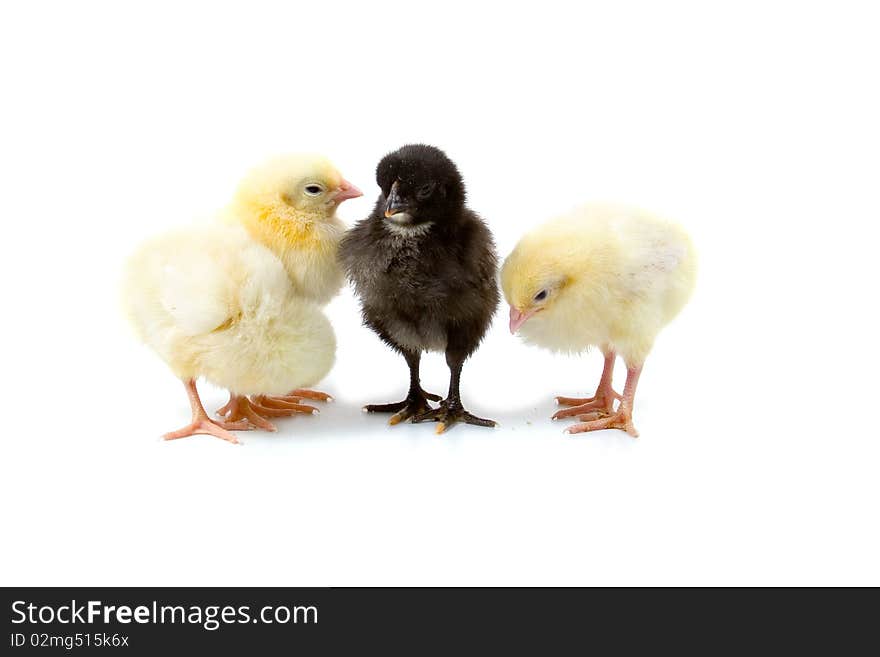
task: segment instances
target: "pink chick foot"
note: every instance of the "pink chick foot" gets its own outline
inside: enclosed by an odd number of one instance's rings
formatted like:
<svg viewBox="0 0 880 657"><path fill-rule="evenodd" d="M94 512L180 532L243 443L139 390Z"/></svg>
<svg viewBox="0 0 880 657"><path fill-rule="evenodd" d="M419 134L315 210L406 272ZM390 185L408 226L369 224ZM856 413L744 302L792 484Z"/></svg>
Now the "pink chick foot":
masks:
<svg viewBox="0 0 880 657"><path fill-rule="evenodd" d="M574 434L605 429L619 429L624 431L634 438L638 437L639 433L635 428L632 419L631 411L625 407L621 407L618 411L610 415L603 417L599 417L599 413L595 412L582 415L577 418L580 420L588 420L566 428L565 433Z"/></svg>
<svg viewBox="0 0 880 657"><path fill-rule="evenodd" d="M556 397L557 404L571 407L556 412L551 418L554 420L582 415L587 412L594 411L602 414L609 415L613 412L613 407L615 399L621 399L621 395L612 390L603 393L597 392L596 396L589 398L580 398Z"/></svg>
<svg viewBox="0 0 880 657"><path fill-rule="evenodd" d="M230 431L235 430L246 430L249 428L247 422L222 422L214 421L206 416L197 419L185 427L178 430L167 433L163 435L163 440L173 440L199 434L204 434L211 435L234 444L239 444L239 439Z"/></svg>

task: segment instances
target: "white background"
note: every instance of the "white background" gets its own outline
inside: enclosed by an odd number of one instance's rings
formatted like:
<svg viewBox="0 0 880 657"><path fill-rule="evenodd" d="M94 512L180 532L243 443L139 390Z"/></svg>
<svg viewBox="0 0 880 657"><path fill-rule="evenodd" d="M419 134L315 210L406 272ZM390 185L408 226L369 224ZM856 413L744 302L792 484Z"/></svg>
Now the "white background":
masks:
<svg viewBox="0 0 880 657"><path fill-rule="evenodd" d="M876 414L878 197L878 19L870 2L361 3L336 1L305 3L5 3L0 11L3 336L0 583L9 585L880 584L878 510L880 442ZM189 421L183 389L156 356L133 340L117 308L121 262L144 237L212 213L227 201L241 173L270 154L300 150L325 152L367 194L339 212L349 224L367 214L378 192L372 173L380 156L410 140L445 148L469 181L470 205L486 217L505 256L527 228L584 200L619 200L675 217L691 231L702 257L698 286L691 303L659 339L642 376L634 413L640 439L616 431L567 437L550 419L554 394L591 394L600 373L600 357L562 358L523 345L507 333L505 307L464 374L464 399L472 411L501 421L497 431L461 426L439 439L430 425L386 427L384 417L362 415L362 403L398 400L406 390L406 366L363 327L348 289L327 308L339 340L338 364L321 387L338 398L319 417L282 420L279 434L244 433L239 448L205 435L164 444L158 436ZM424 387L445 393L448 373L441 355L424 360ZM224 402L223 391L203 387L210 410Z"/></svg>

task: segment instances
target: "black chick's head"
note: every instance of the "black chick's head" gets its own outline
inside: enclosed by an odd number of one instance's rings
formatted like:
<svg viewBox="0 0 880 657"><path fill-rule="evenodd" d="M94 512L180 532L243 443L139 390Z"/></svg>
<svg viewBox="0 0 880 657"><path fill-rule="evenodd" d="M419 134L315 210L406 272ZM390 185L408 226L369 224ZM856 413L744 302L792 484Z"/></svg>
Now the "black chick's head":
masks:
<svg viewBox="0 0 880 657"><path fill-rule="evenodd" d="M416 226L432 223L440 223L452 221L459 216L465 202L465 189L463 180L455 164L439 148L421 144L405 145L384 157L377 166L376 178L383 195L379 200L379 207L384 216L384 220L399 226Z"/></svg>

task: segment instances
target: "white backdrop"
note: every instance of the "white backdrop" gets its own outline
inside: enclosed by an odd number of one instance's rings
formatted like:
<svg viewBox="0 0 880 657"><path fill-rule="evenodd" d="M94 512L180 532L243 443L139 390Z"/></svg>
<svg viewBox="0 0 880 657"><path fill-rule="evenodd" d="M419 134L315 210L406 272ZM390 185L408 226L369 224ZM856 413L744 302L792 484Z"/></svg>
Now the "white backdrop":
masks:
<svg viewBox="0 0 880 657"><path fill-rule="evenodd" d="M871 3L827 2L354 3L328 3L5 3L0 11L2 226L3 336L0 583L11 585L715 584L880 584L876 388L878 197L878 20ZM272 153L301 150L325 152L366 195L340 207L348 224L366 215L378 192L372 173L380 156L408 141L425 141L446 149L468 180L471 206L488 220L503 256L533 224L588 199L627 201L673 217L690 229L701 255L701 272L692 303L660 338L641 378L635 414L638 441L618 431L568 436L551 420L554 394L591 394L602 367L598 355L564 359L523 345L508 334L504 307L479 353L465 366L463 392L470 411L502 422L496 431L460 426L438 439L430 425L386 427L386 417L362 415L361 404L400 399L406 387L406 366L361 325L348 289L328 308L339 342L337 366L320 388L337 396L319 417L281 420L279 434L243 433L240 448L206 436L165 443L158 436L189 421L184 390L159 359L135 342L118 311L116 293L122 261L144 237L210 213L226 202L242 172ZM448 375L442 355L430 355L422 367L425 388L445 393ZM224 402L222 391L203 388L210 410Z"/></svg>

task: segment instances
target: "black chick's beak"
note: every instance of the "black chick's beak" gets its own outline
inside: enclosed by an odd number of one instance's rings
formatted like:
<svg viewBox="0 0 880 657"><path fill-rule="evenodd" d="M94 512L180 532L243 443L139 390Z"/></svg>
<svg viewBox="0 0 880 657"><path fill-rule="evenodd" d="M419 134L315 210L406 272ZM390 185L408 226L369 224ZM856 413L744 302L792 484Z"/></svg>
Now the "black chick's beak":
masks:
<svg viewBox="0 0 880 657"><path fill-rule="evenodd" d="M403 213L408 215L408 205L400 197L398 193L398 183L396 180L392 186L387 199L384 212L385 217L390 219L395 215Z"/></svg>

